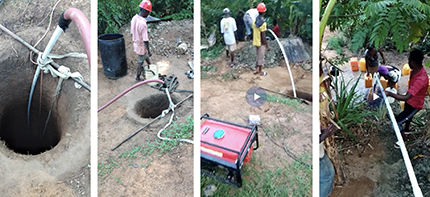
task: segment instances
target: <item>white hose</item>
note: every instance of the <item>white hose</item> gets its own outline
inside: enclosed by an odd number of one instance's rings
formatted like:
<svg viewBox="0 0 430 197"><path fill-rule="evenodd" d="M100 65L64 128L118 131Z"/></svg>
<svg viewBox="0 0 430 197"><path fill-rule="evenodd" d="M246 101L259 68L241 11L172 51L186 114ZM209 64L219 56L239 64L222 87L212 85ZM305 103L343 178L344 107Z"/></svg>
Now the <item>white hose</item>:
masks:
<svg viewBox="0 0 430 197"><path fill-rule="evenodd" d="M191 140L187 139L173 139L161 136L162 132L171 124L174 117L174 108L177 106L172 102L168 88L165 88L165 91L167 95L169 102L169 108L165 110L163 110L162 115L163 118L166 114L168 114L170 110L172 110L172 114L170 118L168 123L160 130L158 131L157 136L158 138L162 140L175 141L185 142L188 143L193 144L195 143Z"/></svg>
<svg viewBox="0 0 430 197"><path fill-rule="evenodd" d="M375 80L374 84L376 84L380 87L389 115L390 118L394 128L394 130L398 140L400 148L408 174L409 176L413 191L415 197L423 197L422 191L421 190L419 186L412 166L408 153L401 134L396 120L390 105L386 97L386 95L383 89L379 79L379 76L376 72L373 77Z"/></svg>
<svg viewBox="0 0 430 197"><path fill-rule="evenodd" d="M283 47L282 46L282 45L278 39L278 38L274 32L272 30L268 29L267 29L268 31L272 33L272 34L275 38L277 42L280 47L282 52L287 65L287 67L290 77L292 85L293 92L294 98L297 98L296 94L295 87L292 74L289 64L288 59L286 55Z"/></svg>

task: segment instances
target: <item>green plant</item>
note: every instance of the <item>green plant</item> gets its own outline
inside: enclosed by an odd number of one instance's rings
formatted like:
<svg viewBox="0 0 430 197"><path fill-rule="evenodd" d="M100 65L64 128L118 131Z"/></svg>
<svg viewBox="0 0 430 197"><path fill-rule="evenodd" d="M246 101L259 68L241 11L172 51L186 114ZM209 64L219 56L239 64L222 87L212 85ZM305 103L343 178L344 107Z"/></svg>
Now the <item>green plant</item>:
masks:
<svg viewBox="0 0 430 197"><path fill-rule="evenodd" d="M109 33L117 33L120 28L124 25L129 23L134 15L138 14L140 9L138 5L142 0L133 0L129 1L123 0L98 0L98 34ZM157 17L161 19L169 19L176 20L189 19L193 18L193 6L194 8L193 0L178 1L170 0L164 0L162 1L152 1L153 8L151 15Z"/></svg>
<svg viewBox="0 0 430 197"><path fill-rule="evenodd" d="M339 75L333 82L334 88L334 107L330 105L331 114L335 114L334 119L337 124L346 132L347 136L351 137L355 141L357 141L356 135L349 129L351 126L360 124L366 122L370 117L374 117L374 112L366 110L364 106L366 104L362 97L358 93L356 89L361 76L356 79L352 79L346 82L343 75Z"/></svg>
<svg viewBox="0 0 430 197"><path fill-rule="evenodd" d="M312 167L303 165L296 161L277 168L262 168L261 160L252 160L249 164L244 166L243 171L243 186L240 188L232 187L211 178L205 176L201 176L201 196L204 195L205 186L212 184L218 188L213 195L215 197L231 196L240 197L280 196L312 196L311 192L312 188ZM311 160L311 155L302 155L299 159L306 160Z"/></svg>
<svg viewBox="0 0 430 197"><path fill-rule="evenodd" d="M113 178L117 181L117 183L123 184L122 183L124 182L118 177L120 176L117 176Z"/></svg>
<svg viewBox="0 0 430 197"><path fill-rule="evenodd" d="M221 44L217 44L208 49L201 50L201 58L204 59L214 59L220 56L225 49L225 47Z"/></svg>
<svg viewBox="0 0 430 197"><path fill-rule="evenodd" d="M98 175L101 177L103 177L109 174L114 170L112 169L118 168L120 167L119 163L116 162L112 157L108 157L105 161L98 162Z"/></svg>
<svg viewBox="0 0 430 197"><path fill-rule="evenodd" d="M307 112L311 112L312 110L312 108L310 107L306 107L300 103L297 99L293 99L282 97L272 95L268 94L267 97L267 101L270 102L278 102L284 104L288 106L290 106L300 111Z"/></svg>
<svg viewBox="0 0 430 197"><path fill-rule="evenodd" d="M387 44L387 41L392 42L395 48L401 52L408 49L409 44L412 42L416 43L422 39L429 32L430 26L430 22L427 17L430 12L429 1L425 0L375 0L363 1L357 0L343 1L337 2L332 0L332 14L326 17L327 23L331 30L336 29L348 34L347 35L351 40L351 49L355 51L369 43L373 44L377 47ZM322 8L330 7L329 0L321 1ZM320 25L320 36L323 30Z"/></svg>
<svg viewBox="0 0 430 197"><path fill-rule="evenodd" d="M328 46L327 44L328 49L335 50L338 54L343 55L343 53L342 49L346 44L345 40L340 36L331 36L333 37L329 37L328 42Z"/></svg>

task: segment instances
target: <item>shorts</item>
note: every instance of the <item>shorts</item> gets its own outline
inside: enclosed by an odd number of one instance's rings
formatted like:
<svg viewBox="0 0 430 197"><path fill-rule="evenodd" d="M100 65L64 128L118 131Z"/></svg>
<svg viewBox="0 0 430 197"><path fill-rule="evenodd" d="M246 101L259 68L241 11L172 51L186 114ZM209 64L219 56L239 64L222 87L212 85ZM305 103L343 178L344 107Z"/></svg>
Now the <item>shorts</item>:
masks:
<svg viewBox="0 0 430 197"><path fill-rule="evenodd" d="M326 153L322 158L320 158L319 164L320 172L319 170L320 197L326 197L330 195L332 191L334 180L335 171L332 163L328 157Z"/></svg>
<svg viewBox="0 0 430 197"><path fill-rule="evenodd" d="M263 44L262 46L257 47L257 65L262 65L260 66L264 65L265 61L265 58L266 48Z"/></svg>
<svg viewBox="0 0 430 197"><path fill-rule="evenodd" d="M143 55L138 55L138 63L143 63L146 59L150 58L149 57L147 53Z"/></svg>
<svg viewBox="0 0 430 197"><path fill-rule="evenodd" d="M230 52L234 52L236 49L237 47L235 42L234 44L228 45L226 45L225 49L226 47L226 51L227 50Z"/></svg>

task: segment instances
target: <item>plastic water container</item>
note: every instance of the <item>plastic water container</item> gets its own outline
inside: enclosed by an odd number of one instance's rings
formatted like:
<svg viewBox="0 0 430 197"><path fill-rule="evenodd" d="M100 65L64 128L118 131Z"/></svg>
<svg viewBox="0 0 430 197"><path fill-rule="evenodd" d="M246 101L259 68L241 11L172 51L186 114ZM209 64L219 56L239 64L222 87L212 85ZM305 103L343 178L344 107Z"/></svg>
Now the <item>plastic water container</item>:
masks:
<svg viewBox="0 0 430 197"><path fill-rule="evenodd" d="M388 80L387 80L383 78L382 77L380 81L383 88L384 89L386 89L388 86Z"/></svg>
<svg viewBox="0 0 430 197"><path fill-rule="evenodd" d="M402 69L402 76L407 75L409 75L411 70L411 67L410 69L409 64L405 64Z"/></svg>
<svg viewBox="0 0 430 197"><path fill-rule="evenodd" d="M350 63L352 70L353 72L354 70L354 72L359 70L359 67L357 58L350 58Z"/></svg>
<svg viewBox="0 0 430 197"><path fill-rule="evenodd" d="M365 74L365 88L371 88L372 86L372 81L373 83L372 79L372 76L369 72L366 76Z"/></svg>
<svg viewBox="0 0 430 197"><path fill-rule="evenodd" d="M390 92L391 92L395 94L397 94L397 90L395 88L391 88L389 87L384 90ZM387 99L390 104L394 102L396 100L392 97L387 97Z"/></svg>
<svg viewBox="0 0 430 197"><path fill-rule="evenodd" d="M153 64L151 64L150 66L149 64L149 69L145 66L146 67L145 70L145 78L146 80L153 79L158 79L158 69L157 65ZM150 82L152 83L148 83L148 85L153 86L159 84L156 82Z"/></svg>
<svg viewBox="0 0 430 197"><path fill-rule="evenodd" d="M359 62L359 65L361 72L366 72L367 70L366 69L366 65L365 58L361 58Z"/></svg>

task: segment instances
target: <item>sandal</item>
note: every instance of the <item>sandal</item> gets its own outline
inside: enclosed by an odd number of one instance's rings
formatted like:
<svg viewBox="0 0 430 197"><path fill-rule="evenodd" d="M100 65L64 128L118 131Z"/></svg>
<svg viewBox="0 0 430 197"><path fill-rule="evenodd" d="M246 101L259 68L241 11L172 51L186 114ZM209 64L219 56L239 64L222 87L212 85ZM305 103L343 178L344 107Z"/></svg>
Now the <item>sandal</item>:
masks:
<svg viewBox="0 0 430 197"><path fill-rule="evenodd" d="M266 76L267 74L267 72L264 72L264 71L258 75L262 76Z"/></svg>

